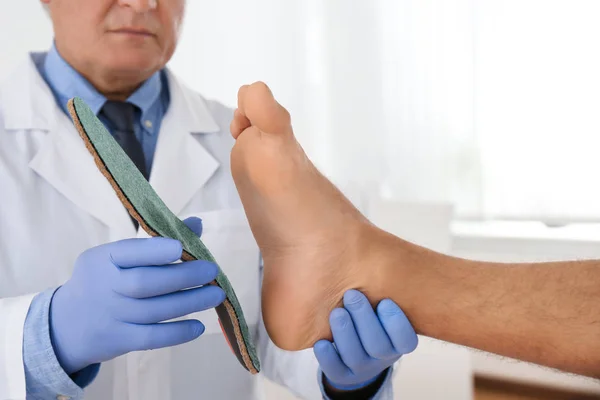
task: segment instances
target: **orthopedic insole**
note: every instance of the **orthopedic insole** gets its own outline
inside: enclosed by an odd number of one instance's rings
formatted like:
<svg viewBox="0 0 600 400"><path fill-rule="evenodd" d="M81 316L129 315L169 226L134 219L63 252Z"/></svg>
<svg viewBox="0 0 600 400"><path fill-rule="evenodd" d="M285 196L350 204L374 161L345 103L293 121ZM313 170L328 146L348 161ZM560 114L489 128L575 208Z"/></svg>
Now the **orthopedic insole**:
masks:
<svg viewBox="0 0 600 400"><path fill-rule="evenodd" d="M175 215L170 211L135 165L82 99L74 98L69 101L68 108L75 126L89 151L93 156L97 167L110 183L121 201L131 215L149 235L165 237L179 240L182 244L183 250L182 261L203 260L215 262L214 258L199 238ZM253 374L260 372L260 362L240 305L233 288L221 268L215 281L211 283L222 288L227 296L225 301L216 309L223 332L233 352L243 367Z"/></svg>

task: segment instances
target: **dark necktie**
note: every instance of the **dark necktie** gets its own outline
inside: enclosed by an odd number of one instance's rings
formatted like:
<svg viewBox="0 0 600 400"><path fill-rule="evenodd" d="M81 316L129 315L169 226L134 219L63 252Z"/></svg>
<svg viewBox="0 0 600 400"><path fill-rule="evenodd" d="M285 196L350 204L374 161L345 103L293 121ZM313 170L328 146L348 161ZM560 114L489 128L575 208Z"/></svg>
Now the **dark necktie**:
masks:
<svg viewBox="0 0 600 400"><path fill-rule="evenodd" d="M146 170L144 153L141 145L135 135L134 126L134 122L136 106L130 103L113 101L107 101L102 108L99 115L104 118L107 122L114 138L121 147L134 163L145 178L148 179L148 174ZM137 230L138 224L136 220L132 218L132 222Z"/></svg>
<svg viewBox="0 0 600 400"><path fill-rule="evenodd" d="M146 168L145 158L141 144L136 137L134 129L134 122L136 106L130 103L113 101L107 101L102 108L100 114L110 123L113 136L117 142L134 163L145 178L148 179L148 175Z"/></svg>

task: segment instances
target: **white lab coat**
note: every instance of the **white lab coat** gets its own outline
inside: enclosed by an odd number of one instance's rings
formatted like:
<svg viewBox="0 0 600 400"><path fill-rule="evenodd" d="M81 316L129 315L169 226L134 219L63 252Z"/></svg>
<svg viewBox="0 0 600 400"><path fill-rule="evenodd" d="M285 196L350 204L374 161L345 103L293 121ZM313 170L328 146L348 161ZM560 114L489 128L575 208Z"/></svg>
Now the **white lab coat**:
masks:
<svg viewBox="0 0 600 400"><path fill-rule="evenodd" d="M190 317L201 319L207 330L197 341L173 348L129 354L103 364L97 379L86 389L86 399L144 400L191 399L263 399L262 376L283 384L305 398L321 398L317 380L317 363L310 350L298 353L287 353L276 348L268 338L261 323L259 292L259 252L248 225L231 176L229 158L233 140L228 131L233 112L219 103L208 101L185 86L169 71L170 106L162 124L150 179L150 183L172 211L182 219L191 216L202 217L204 225L203 239L231 280L258 345L263 371L259 376L252 376L240 366L225 342L213 309ZM108 242L136 236L145 237L144 233L135 231L128 215L106 180L97 169L69 119L57 105L51 91L29 58L0 88L0 399L25 399L25 381L22 357L23 325L32 299L36 293L63 283L70 277L75 259L86 249Z"/></svg>

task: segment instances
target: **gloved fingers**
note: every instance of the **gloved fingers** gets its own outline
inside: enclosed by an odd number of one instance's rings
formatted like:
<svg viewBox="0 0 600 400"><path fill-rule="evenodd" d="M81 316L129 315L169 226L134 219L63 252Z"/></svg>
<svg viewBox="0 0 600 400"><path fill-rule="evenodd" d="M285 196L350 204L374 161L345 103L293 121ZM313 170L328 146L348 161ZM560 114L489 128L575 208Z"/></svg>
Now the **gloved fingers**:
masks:
<svg viewBox="0 0 600 400"><path fill-rule="evenodd" d="M418 344L418 338L411 324L406 316L399 306L391 300L385 299L380 302L377 308L377 313L382 324L395 349L400 355L407 354L415 350Z"/></svg>
<svg viewBox="0 0 600 400"><path fill-rule="evenodd" d="M177 240L167 238L155 237L157 238L137 239L128 239L104 245L95 249L101 249L112 261L114 265L123 268L129 268L143 266L147 266L168 264L180 260L182 253L182 244Z"/></svg>
<svg viewBox="0 0 600 400"><path fill-rule="evenodd" d="M345 308L349 312L363 347L370 357L383 360L398 358L399 354L397 354L380 321L367 298L360 292L356 290L349 290L344 295L343 299Z"/></svg>
<svg viewBox="0 0 600 400"><path fill-rule="evenodd" d="M185 316L197 312L203 311L217 306L223 302L225 298L225 292L220 288L213 285L208 285L201 287L177 292L155 297L143 299L135 299L126 297L122 297L113 303L113 314L116 319L123 322L137 324L151 324Z"/></svg>
<svg viewBox="0 0 600 400"><path fill-rule="evenodd" d="M139 351L155 349L173 346L185 343L194 340L204 333L205 329L204 325L198 320L185 320L172 322L147 325L128 324L125 328L123 336L125 339L121 352Z"/></svg>
<svg viewBox="0 0 600 400"><path fill-rule="evenodd" d="M203 228L202 221L200 218L196 217L189 217L183 221L186 226L191 230L199 237L201 237Z"/></svg>
<svg viewBox="0 0 600 400"><path fill-rule="evenodd" d="M316 357L323 372L331 382L343 382L349 375L353 374L343 362L333 344L326 340L321 340L315 344L313 350Z"/></svg>
<svg viewBox="0 0 600 400"><path fill-rule="evenodd" d="M366 366L370 359L362 345L351 318L347 310L342 308L337 308L332 311L330 315L330 325L332 332L335 345L342 360L351 371L355 372Z"/></svg>
<svg viewBox="0 0 600 400"><path fill-rule="evenodd" d="M207 284L215 280L219 271L216 264L206 261L197 260L160 266L156 266L120 269L113 286L114 291L124 296L135 298L146 298L164 295L186 289L196 287Z"/></svg>

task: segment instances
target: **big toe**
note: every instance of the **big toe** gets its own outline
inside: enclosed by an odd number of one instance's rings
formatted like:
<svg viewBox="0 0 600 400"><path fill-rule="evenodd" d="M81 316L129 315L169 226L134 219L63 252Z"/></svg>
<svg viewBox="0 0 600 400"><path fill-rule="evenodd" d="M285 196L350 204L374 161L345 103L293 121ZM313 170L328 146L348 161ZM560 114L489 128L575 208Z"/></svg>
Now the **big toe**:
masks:
<svg viewBox="0 0 600 400"><path fill-rule="evenodd" d="M290 113L282 105L277 102L268 86L262 82L257 82L250 85L246 85L240 88L238 95L238 111L247 118L251 124L264 133L271 134L292 134Z"/></svg>

